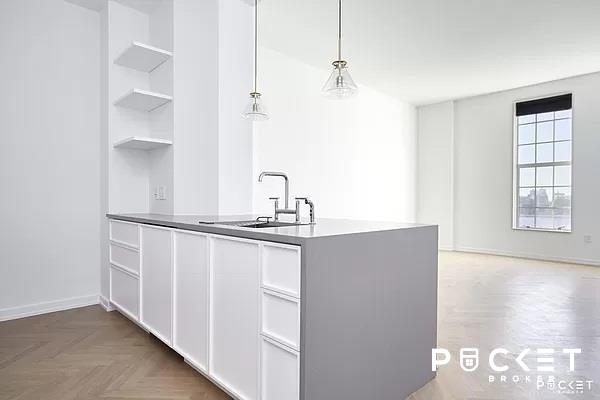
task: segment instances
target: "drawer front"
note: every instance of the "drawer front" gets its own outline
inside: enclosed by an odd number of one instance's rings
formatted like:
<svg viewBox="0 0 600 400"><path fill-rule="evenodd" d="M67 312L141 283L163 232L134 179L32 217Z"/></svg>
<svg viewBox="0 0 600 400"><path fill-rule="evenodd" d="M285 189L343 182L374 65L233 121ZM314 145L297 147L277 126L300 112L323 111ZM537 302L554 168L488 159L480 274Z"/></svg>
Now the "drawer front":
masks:
<svg viewBox="0 0 600 400"><path fill-rule="evenodd" d="M127 245L135 248L139 248L139 230L137 224L122 222L114 220L110 220L110 240Z"/></svg>
<svg viewBox="0 0 600 400"><path fill-rule="evenodd" d="M115 265L137 275L139 274L139 252L113 243L110 243L110 262Z"/></svg>
<svg viewBox="0 0 600 400"><path fill-rule="evenodd" d="M110 301L129 316L137 321L139 318L139 282L137 278L118 269L111 266L110 271Z"/></svg>
<svg viewBox="0 0 600 400"><path fill-rule="evenodd" d="M285 296L268 290L263 289L262 296L262 331L263 335L267 336L294 349L299 350L300 342L300 300L289 296Z"/></svg>
<svg viewBox="0 0 600 400"><path fill-rule="evenodd" d="M286 348L267 338L261 337L261 400L299 400L299 375L300 361L299 353Z"/></svg>
<svg viewBox="0 0 600 400"><path fill-rule="evenodd" d="M300 247L296 246L270 245L265 244L263 247L262 260L262 286L266 288L298 298L300 298L300 259Z"/></svg>

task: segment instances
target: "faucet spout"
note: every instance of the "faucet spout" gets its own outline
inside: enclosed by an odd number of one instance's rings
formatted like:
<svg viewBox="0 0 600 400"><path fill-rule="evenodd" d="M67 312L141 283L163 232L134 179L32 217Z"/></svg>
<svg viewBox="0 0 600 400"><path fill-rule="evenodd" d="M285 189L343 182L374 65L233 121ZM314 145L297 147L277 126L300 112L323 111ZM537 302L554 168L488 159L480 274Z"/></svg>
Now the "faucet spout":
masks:
<svg viewBox="0 0 600 400"><path fill-rule="evenodd" d="M270 176L275 177L280 177L284 179L285 185L285 197L284 199L285 209L289 209L289 180L286 174L282 172L278 172L266 171L261 173L258 179L259 182L262 182L264 177Z"/></svg>

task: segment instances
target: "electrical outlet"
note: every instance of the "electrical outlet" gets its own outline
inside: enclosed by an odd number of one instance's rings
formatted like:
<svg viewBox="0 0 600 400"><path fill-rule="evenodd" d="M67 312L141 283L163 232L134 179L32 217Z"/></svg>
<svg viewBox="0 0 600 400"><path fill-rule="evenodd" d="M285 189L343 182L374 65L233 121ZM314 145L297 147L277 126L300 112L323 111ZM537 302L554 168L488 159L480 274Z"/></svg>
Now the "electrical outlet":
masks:
<svg viewBox="0 0 600 400"><path fill-rule="evenodd" d="M588 244L592 243L592 235L584 235L584 243Z"/></svg>

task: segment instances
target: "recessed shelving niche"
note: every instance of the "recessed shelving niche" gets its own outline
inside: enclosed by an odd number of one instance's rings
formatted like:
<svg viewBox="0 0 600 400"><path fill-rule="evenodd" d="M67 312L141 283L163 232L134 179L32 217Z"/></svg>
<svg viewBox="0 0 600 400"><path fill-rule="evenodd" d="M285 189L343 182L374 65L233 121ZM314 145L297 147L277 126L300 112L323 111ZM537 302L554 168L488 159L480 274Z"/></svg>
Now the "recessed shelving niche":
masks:
<svg viewBox="0 0 600 400"><path fill-rule="evenodd" d="M172 53L168 51L155 47L138 42L133 42L114 62L119 65L144 72L151 72L170 58L172 57Z"/></svg>

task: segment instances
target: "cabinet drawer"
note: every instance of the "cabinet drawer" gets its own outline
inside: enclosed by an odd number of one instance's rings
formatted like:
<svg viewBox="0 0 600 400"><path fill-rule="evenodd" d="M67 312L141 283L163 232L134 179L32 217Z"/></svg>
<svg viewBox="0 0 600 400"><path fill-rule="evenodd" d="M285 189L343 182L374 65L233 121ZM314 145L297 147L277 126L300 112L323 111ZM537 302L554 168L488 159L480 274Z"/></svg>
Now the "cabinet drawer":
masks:
<svg viewBox="0 0 600 400"><path fill-rule="evenodd" d="M135 250L131 249L112 243L110 245L110 262L118 267L120 267L136 275L140 274L139 273L139 252Z"/></svg>
<svg viewBox="0 0 600 400"><path fill-rule="evenodd" d="M300 341L300 301L293 297L282 295L278 293L263 289L262 296L262 333L267 336L299 351Z"/></svg>
<svg viewBox="0 0 600 400"><path fill-rule="evenodd" d="M267 338L261 337L261 400L299 400L299 379L300 357L298 352L286 348Z"/></svg>
<svg viewBox="0 0 600 400"><path fill-rule="evenodd" d="M139 232L138 225L136 224L111 220L110 223L110 240L130 246L135 248L139 248Z"/></svg>
<svg viewBox="0 0 600 400"><path fill-rule="evenodd" d="M272 245L263 245L262 260L262 287L287 294L294 297L300 298L300 282L301 278L300 269L300 247L296 246Z"/></svg>
<svg viewBox="0 0 600 400"><path fill-rule="evenodd" d="M118 269L111 266L110 271L110 301L131 318L137 321L139 316L139 282L137 278Z"/></svg>

